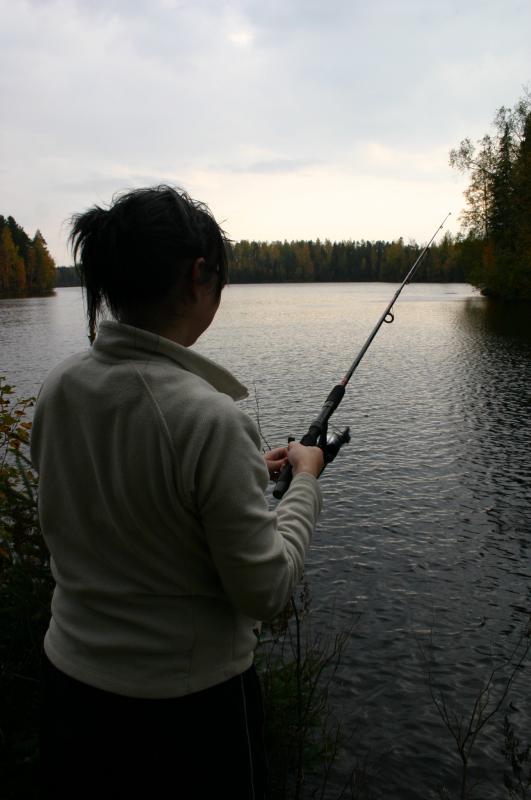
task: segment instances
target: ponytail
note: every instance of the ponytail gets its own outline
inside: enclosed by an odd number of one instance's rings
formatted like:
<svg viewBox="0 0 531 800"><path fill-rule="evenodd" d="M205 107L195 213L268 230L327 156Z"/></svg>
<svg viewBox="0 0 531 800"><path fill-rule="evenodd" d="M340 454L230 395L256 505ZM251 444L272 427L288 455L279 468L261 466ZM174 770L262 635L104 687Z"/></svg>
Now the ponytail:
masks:
<svg viewBox="0 0 531 800"><path fill-rule="evenodd" d="M108 255L113 243L109 241L104 243L110 232L107 224L109 212L96 206L84 213L76 215L71 220L72 228L69 240L72 250L76 267L79 273L86 296L89 331L89 342L93 343L96 333L97 320L101 313L105 294L105 266L102 260L102 253L106 251Z"/></svg>

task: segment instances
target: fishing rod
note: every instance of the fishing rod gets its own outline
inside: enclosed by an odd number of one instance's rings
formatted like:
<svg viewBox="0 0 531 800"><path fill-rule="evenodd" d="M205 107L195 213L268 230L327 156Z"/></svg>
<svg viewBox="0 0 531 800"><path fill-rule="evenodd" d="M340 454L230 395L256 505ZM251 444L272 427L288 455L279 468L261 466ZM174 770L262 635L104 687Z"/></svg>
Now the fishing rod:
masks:
<svg viewBox="0 0 531 800"><path fill-rule="evenodd" d="M328 421L339 405L344 396L346 387L362 359L383 323L391 324L394 320L393 307L402 290L411 280L418 267L438 233L443 227L451 213L450 211L446 216L416 260L386 308L344 377L331 391L318 415L311 424L307 432L301 439L301 444L308 446L318 446L323 450L325 466L335 458L342 446L350 441L350 428L346 428L341 432L328 435ZM282 469L272 495L277 499L282 498L291 483L292 477L292 467L288 462Z"/></svg>

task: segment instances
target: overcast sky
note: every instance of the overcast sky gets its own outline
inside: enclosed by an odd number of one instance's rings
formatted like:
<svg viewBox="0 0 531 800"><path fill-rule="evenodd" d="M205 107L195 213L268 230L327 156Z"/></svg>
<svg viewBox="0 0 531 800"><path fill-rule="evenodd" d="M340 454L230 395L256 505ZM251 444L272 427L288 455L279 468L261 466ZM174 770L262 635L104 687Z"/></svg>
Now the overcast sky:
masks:
<svg viewBox="0 0 531 800"><path fill-rule="evenodd" d="M426 242L449 210L455 215L449 229L456 233L465 180L448 167L448 151L468 135L475 140L488 131L497 107L513 105L531 83L531 1L525 0L277 0L0 0L0 76L2 116L0 122L0 214L11 215L32 235L40 227L58 264L72 263L66 247L68 217L96 203L107 204L117 190L168 182L185 187L194 198L207 202L233 239L413 239Z"/></svg>

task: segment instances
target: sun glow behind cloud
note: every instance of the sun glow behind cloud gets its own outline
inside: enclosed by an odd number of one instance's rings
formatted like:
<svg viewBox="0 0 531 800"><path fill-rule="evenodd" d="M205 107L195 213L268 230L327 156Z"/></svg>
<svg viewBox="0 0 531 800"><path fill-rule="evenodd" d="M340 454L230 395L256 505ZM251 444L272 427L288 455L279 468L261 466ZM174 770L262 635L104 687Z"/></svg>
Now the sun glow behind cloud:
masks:
<svg viewBox="0 0 531 800"><path fill-rule="evenodd" d="M255 37L254 33L248 30L240 30L229 33L227 37L230 42L234 45L238 47L249 47L254 41Z"/></svg>

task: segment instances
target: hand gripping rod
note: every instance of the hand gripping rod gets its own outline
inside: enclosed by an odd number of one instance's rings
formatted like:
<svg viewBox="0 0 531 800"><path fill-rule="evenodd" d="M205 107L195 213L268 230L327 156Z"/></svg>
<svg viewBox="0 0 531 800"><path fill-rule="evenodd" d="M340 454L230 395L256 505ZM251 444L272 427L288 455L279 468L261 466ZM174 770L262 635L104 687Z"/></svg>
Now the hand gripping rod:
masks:
<svg viewBox="0 0 531 800"><path fill-rule="evenodd" d="M345 389L355 371L383 323L392 323L394 319L392 312L393 306L403 289L412 279L421 262L435 238L446 222L451 213L449 212L437 229L414 263L383 313L343 379L332 389L316 419L312 422L307 432L301 439L301 444L308 446L314 446L319 443L325 454L325 464L329 462L334 458L342 444L349 441L348 429L341 435L343 439L327 459L326 442L328 421L341 402L345 393ZM281 499L292 481L292 468L289 463L282 469L272 495L277 499Z"/></svg>

